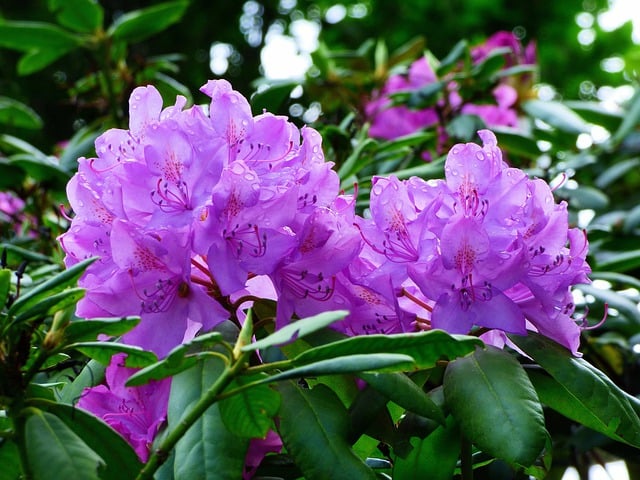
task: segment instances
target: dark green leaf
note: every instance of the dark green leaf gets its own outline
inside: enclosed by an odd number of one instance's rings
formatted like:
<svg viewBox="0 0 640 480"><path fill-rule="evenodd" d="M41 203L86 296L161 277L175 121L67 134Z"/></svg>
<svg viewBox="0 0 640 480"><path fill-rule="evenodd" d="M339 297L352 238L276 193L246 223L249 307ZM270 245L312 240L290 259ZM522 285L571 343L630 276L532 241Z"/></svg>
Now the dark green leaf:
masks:
<svg viewBox="0 0 640 480"><path fill-rule="evenodd" d="M529 158L536 158L540 155L540 151L538 147L535 139L523 135L520 131L503 128L492 127L492 130L496 135L500 148L508 153L511 153Z"/></svg>
<svg viewBox="0 0 640 480"><path fill-rule="evenodd" d="M442 424L445 422L445 417L442 411L428 395L417 385L403 373L361 373L357 375L373 388L384 395L388 399L400 406L423 417L435 420Z"/></svg>
<svg viewBox="0 0 640 480"><path fill-rule="evenodd" d="M154 79L156 80L155 85L162 96L166 101L168 103L174 102L177 95L180 95L186 98L188 104L193 104L193 98L189 88L175 79L167 75L157 71L154 75Z"/></svg>
<svg viewBox="0 0 640 480"><path fill-rule="evenodd" d="M95 452L72 430L54 414L43 411L37 411L28 417L25 428L25 440L28 460L30 469L33 473L33 480L50 480L53 471L58 478L67 479L99 480L98 469L105 464L103 459Z"/></svg>
<svg viewBox="0 0 640 480"><path fill-rule="evenodd" d="M84 156L89 157L94 147L95 140L99 134L99 132L91 130L87 127L78 130L71 138L64 148L59 159L59 165L62 170L66 172L75 172L78 167L78 158Z"/></svg>
<svg viewBox="0 0 640 480"><path fill-rule="evenodd" d="M511 336L512 340L538 363L554 380L539 376L535 377L537 389L539 388L541 400L564 415L579 422L616 440L625 442L636 447L640 447L640 419L634 410L628 395L613 383L606 375L583 359L573 357L568 350L543 336L535 334L531 334L525 337Z"/></svg>
<svg viewBox="0 0 640 480"><path fill-rule="evenodd" d="M405 458L396 455L394 462L393 475L394 480L413 480L419 478L433 480L449 480L453 477L460 450L460 431L452 416L447 418L446 425L440 426L423 439L416 437L410 438L410 443L413 448Z"/></svg>
<svg viewBox="0 0 640 480"><path fill-rule="evenodd" d="M111 342L97 342L80 342L71 344L66 346L65 350L77 350L85 355L98 361L104 365L108 365L113 354L120 353L126 353L127 357L125 361L125 366L133 368L139 368L147 366L157 361L156 355L152 352L144 350L137 346L123 344Z"/></svg>
<svg viewBox="0 0 640 480"><path fill-rule="evenodd" d="M99 29L102 25L104 14L103 10L96 0L49 0L49 8L56 16L57 21L62 25L78 32L86 33L90 33Z"/></svg>
<svg viewBox="0 0 640 480"><path fill-rule="evenodd" d="M282 108L289 99L292 91L298 84L297 82L285 81L270 84L264 88L260 89L251 96L251 107L255 115L261 114L264 110L275 113L282 111Z"/></svg>
<svg viewBox="0 0 640 480"><path fill-rule="evenodd" d="M60 401L69 404L76 404L82 395L85 388L93 387L99 384L104 380L105 367L106 366L95 360L90 360L83 368L79 375L71 383L64 386L60 394Z"/></svg>
<svg viewBox="0 0 640 480"><path fill-rule="evenodd" d="M0 21L0 46L24 52L41 51L61 52L64 54L81 43L80 38L52 24L36 22Z"/></svg>
<svg viewBox="0 0 640 480"><path fill-rule="evenodd" d="M343 405L335 394L328 388L320 385L311 390L304 390L289 381L279 385L279 390L282 396L278 429L285 447L308 480L324 479L341 480L366 479L375 480L375 474L354 454L346 440L349 428L349 418Z"/></svg>
<svg viewBox="0 0 640 480"><path fill-rule="evenodd" d="M441 60L440 64L437 68L436 73L437 77L441 77L450 71L461 59L470 57L469 48L468 44L466 40L460 40L451 50L446 57Z"/></svg>
<svg viewBox="0 0 640 480"><path fill-rule="evenodd" d="M13 303L8 312L9 315L16 315L34 306L39 302L52 295L60 292L66 288L71 286L75 286L78 280L85 270L97 258L92 258L83 261L65 270L37 286L27 292L22 293L18 299Z"/></svg>
<svg viewBox="0 0 640 480"><path fill-rule="evenodd" d="M208 351L211 347L223 341L223 335L219 332L210 332L196 337L187 343L178 345L171 350L164 359L156 363L149 365L130 376L126 383L129 386L136 386L145 384L152 380L159 380L179 373L190 368L199 362L202 362L212 357L212 352Z"/></svg>
<svg viewBox="0 0 640 480"><path fill-rule="evenodd" d="M573 110L588 122L601 126L612 132L618 129L624 117L619 111L610 111L604 108L603 103L587 101L565 101L564 104Z"/></svg>
<svg viewBox="0 0 640 480"><path fill-rule="evenodd" d="M578 114L562 103L554 101L530 100L525 102L522 106L526 113L545 122L546 123L562 131L573 134L590 133L590 127Z"/></svg>
<svg viewBox="0 0 640 480"><path fill-rule="evenodd" d="M599 259L597 263L598 269L603 271L624 272L631 272L640 266L640 249L633 250L629 250L620 252L615 252L607 256L606 259Z"/></svg>
<svg viewBox="0 0 640 480"><path fill-rule="evenodd" d="M12 274L12 271L6 268L2 268L0 271L0 308L3 308L6 303L8 295L10 291Z"/></svg>
<svg viewBox="0 0 640 480"><path fill-rule="evenodd" d="M0 97L0 123L10 127L15 127L29 129L38 129L42 127L43 122L39 115L32 109L28 106L22 103L7 97Z"/></svg>
<svg viewBox="0 0 640 480"><path fill-rule="evenodd" d="M433 368L438 360L445 359L451 360L472 353L477 346L483 345L482 341L475 337L456 335L451 335L441 330L433 330L425 332L391 335L371 335L352 337L308 350L297 356L294 360L295 365L300 365L341 356L359 354L395 353L408 355L414 358L414 369L424 369Z"/></svg>
<svg viewBox="0 0 640 480"><path fill-rule="evenodd" d="M140 317L125 317L121 318L112 318L84 320L76 320L70 323L65 329L65 341L70 342L79 342L95 340L99 334L111 336L120 336L134 328L140 321Z"/></svg>
<svg viewBox="0 0 640 480"><path fill-rule="evenodd" d="M84 296L85 290L82 288L69 288L41 300L36 304L22 309L15 315L15 322L24 322L32 319L45 317L75 304Z"/></svg>
<svg viewBox="0 0 640 480"><path fill-rule="evenodd" d="M130 42L138 42L164 30L181 19L189 4L188 1L181 0L177 1L169 2L159 4L146 8L125 13L116 20L109 28L107 34L115 40Z"/></svg>
<svg viewBox="0 0 640 480"><path fill-rule="evenodd" d="M119 480L127 478L135 478L142 465L133 449L126 440L103 421L79 408L61 403L38 401L36 406L53 414L63 422L77 435L97 454L103 459L106 465L100 472L100 480Z"/></svg>
<svg viewBox="0 0 640 480"><path fill-rule="evenodd" d="M6 439L0 443L0 465L3 465L0 469L0 480L19 480L23 478L19 452L16 444L10 440Z"/></svg>
<svg viewBox="0 0 640 480"><path fill-rule="evenodd" d="M534 388L524 370L514 357L489 345L485 350L479 349L472 355L454 360L446 367L443 384L446 403L467 438L484 452L515 465L529 466L533 464L544 448L547 435L542 408Z"/></svg>
<svg viewBox="0 0 640 480"><path fill-rule="evenodd" d="M25 171L28 175L36 180L50 183L56 181L59 185L64 185L70 177L70 173L61 169L55 157L44 157L34 156L30 154L15 154L8 158L11 165L20 168Z"/></svg>
<svg viewBox="0 0 640 480"><path fill-rule="evenodd" d="M295 320L272 334L258 341L246 346L242 347L242 351L251 351L273 346L277 346L285 344L325 327L335 322L344 318L349 311L339 310L335 311L325 312L305 319Z"/></svg>
<svg viewBox="0 0 640 480"><path fill-rule="evenodd" d="M273 424L273 419L280 407L280 394L267 385L258 385L221 400L219 404L220 415L228 430L239 437L252 438L264 438ZM264 377L265 375L238 377L227 387L226 391L234 390Z"/></svg>
<svg viewBox="0 0 640 480"><path fill-rule="evenodd" d="M224 480L242 478L244 463L249 440L232 434L225 426L220 413L218 404L214 404L204 414L186 433L176 445L174 459L174 478L179 479ZM171 430L181 419L183 415L203 394L215 381L222 371L222 362L214 361L200 364L173 377L168 412L168 429Z"/></svg>
<svg viewBox="0 0 640 480"><path fill-rule="evenodd" d="M299 367L273 375L264 380L264 382L273 382L288 379L309 376L330 375L380 370L387 371L396 371L409 369L413 363L413 358L409 355L390 353L373 353L369 354L359 354L342 356L305 364Z"/></svg>
<svg viewBox="0 0 640 480"><path fill-rule="evenodd" d="M572 208L577 210L586 209L592 209L597 211L606 209L610 203L607 195L603 191L588 185L581 185L577 188L572 190L565 188L560 189L561 194L568 197L568 201Z"/></svg>
<svg viewBox="0 0 640 480"><path fill-rule="evenodd" d="M630 210L625 218L623 226L623 232L628 233L633 233L637 229L640 224L640 206L636 206Z"/></svg>

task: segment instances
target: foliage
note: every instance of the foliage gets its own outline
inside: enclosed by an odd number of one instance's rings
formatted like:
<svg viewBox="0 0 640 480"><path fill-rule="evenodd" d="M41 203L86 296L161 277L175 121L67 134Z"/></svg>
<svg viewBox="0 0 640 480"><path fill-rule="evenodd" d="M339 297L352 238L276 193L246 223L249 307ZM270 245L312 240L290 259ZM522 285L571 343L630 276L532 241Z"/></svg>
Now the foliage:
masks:
<svg viewBox="0 0 640 480"><path fill-rule="evenodd" d="M93 119L62 145L37 147L26 141L46 123L28 100L0 97L0 122L10 133L0 134L0 234L2 238L0 298L0 479L49 478L51 470L73 478L413 478L560 478L568 465L581 469L602 458L623 458L631 473L639 470L640 388L637 377L640 318L639 181L640 87L629 101L613 110L592 99L540 98L540 81L558 85L549 64L523 57L524 44L496 45L476 31L466 40L431 46L434 38L408 40L399 28L387 41L363 40L357 49L337 48L339 29L326 32L326 41L313 55L314 65L302 83L301 103L320 102L323 114L314 126L321 135L326 158L333 163L332 175L343 192L322 209L344 209L352 198L357 215L347 227L336 223L320 242L302 244L304 253L326 243L334 250L311 258L310 267L353 263L315 282L330 290L307 290L294 300L272 274L275 292L245 285L246 279L272 271L255 259L263 246L257 224L251 223L254 255L210 247L186 267L189 274L176 285L175 297L185 299L204 283L193 271L207 274L207 319L204 330L173 339L171 329L163 329L161 343L133 341L150 318L182 322L178 309L165 319L144 305L154 285L141 290L133 268L118 270L129 249L135 258L142 243L127 223L158 218L143 211L149 199L141 197L108 233L124 240L108 259L100 243L68 246L92 229L112 197L95 178L141 180L139 169L115 178L98 162L110 158L98 148L125 132L132 138L151 125L152 119L125 113L148 105L135 100L140 85L154 84L168 105L180 94L189 105L198 101L179 80L178 55L141 56L134 48L184 22L195 2L172 1L128 11L111 20L104 6L92 0L48 1L45 20L0 20L0 47L15 53L17 74L35 77L57 62L92 66L65 85L69 97L93 110ZM593 284L578 284L577 276L552 292L574 290L563 314L579 332L580 354L564 338L527 322L527 331L493 326L512 322L507 309L481 310L471 328L453 332L431 328L437 311L459 308L424 293L436 288L432 268L409 267L408 281L393 294L394 315L412 305L411 328L372 334L363 320L377 304L388 304L379 281L390 267L375 256L383 250L369 237L369 263L378 265L357 303L311 302L310 298L350 284L339 275L366 268L345 254L347 244L326 242L334 231L355 228L358 239L371 234L369 219L377 217L374 186L419 177L434 184L445 176L446 153L488 126L509 164L551 184L555 201L566 202L569 226L586 230ZM285 111L299 82L259 80L250 104L254 113ZM230 100L228 119L221 115L207 135L224 137L225 148L204 152L210 157L240 149L266 149L233 143L246 111ZM322 159L309 153L320 141L307 129L302 143L268 165L270 170L286 159L277 181L294 174L296 189L309 180L294 169L294 160ZM464 211L477 218L510 203L508 193L481 207L468 198L452 205L452 218ZM562 274L587 271L577 263L586 253L568 252L566 227L557 259ZM415 119L398 138L376 123L389 112L401 112L399 119ZM143 298L142 306L120 314L99 303L114 293L125 310L127 290ZM305 219L284 225L269 241L281 246L304 230ZM176 192L158 181L152 203L163 211ZM203 89L209 96L244 101L244 97L215 82ZM243 277L241 294L219 282L226 273ZM485 106L509 113L505 124L495 124ZM506 107L496 89L506 86L517 94ZM290 206L283 200L259 215L281 214ZM217 202L234 179L212 188ZM243 245L232 224L227 240ZM69 196L76 216L59 207ZM520 242L540 234L534 223ZM369 18L362 34L369 37L376 27ZM71 257L77 252L102 252L100 260L91 255ZM166 249L155 260L180 257ZM63 238L66 268L55 238ZM463 14L460 24L471 25L478 19ZM333 181L326 180L312 192L319 194ZM183 226L180 218L170 225L176 234ZM162 110L165 120L181 110ZM481 7L498 13L498 3ZM131 160L140 152L121 150ZM172 274L183 267L165 263ZM413 190L414 202L427 201ZM80 312L101 312L84 319ZM209 224L205 239L215 236ZM123 280L120 291L112 279Z"/></svg>

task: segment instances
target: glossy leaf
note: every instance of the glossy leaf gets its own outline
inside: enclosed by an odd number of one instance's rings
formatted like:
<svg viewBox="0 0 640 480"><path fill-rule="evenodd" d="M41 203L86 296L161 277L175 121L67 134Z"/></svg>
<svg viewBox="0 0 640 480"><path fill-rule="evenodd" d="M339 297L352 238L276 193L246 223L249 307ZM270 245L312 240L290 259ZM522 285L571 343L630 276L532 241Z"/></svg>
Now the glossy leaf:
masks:
<svg viewBox="0 0 640 480"><path fill-rule="evenodd" d="M219 343L223 340L223 335L219 332L210 332L196 337L189 342L176 346L169 352L165 358L160 361L147 366L136 372L130 376L126 383L129 386L136 386L145 384L152 380L159 380L179 373L190 368L199 362L201 362L211 357L211 352L206 350L212 346Z"/></svg>
<svg viewBox="0 0 640 480"><path fill-rule="evenodd" d="M186 433L176 445L174 457L174 478L181 479L225 480L242 478L245 457L249 440L232 434L225 426L221 416L218 404L214 404L204 414ZM173 377L168 410L168 430L179 421L186 410L203 395L206 390L213 384L222 371L222 362L208 362L199 364Z"/></svg>
<svg viewBox="0 0 640 480"><path fill-rule="evenodd" d="M451 335L441 330L432 330L430 331L406 334L386 335L372 335L352 337L310 349L297 356L294 360L295 365L302 365L312 362L348 355L362 354L393 353L409 355L414 359L414 369L421 369L433 368L438 360L445 359L451 360L472 353L476 347L483 345L482 341L475 337L459 335Z"/></svg>
<svg viewBox="0 0 640 480"><path fill-rule="evenodd" d="M147 366L157 361L156 355L152 352L144 350L137 346L123 344L112 342L102 342L96 341L94 342L80 342L67 345L66 350L76 350L82 353L88 357L96 360L104 365L108 365L112 356L117 353L126 353L125 366L133 368L139 368Z"/></svg>
<svg viewBox="0 0 640 480"><path fill-rule="evenodd" d="M535 384L543 402L564 415L579 422L616 440L640 447L640 419L634 410L628 395L613 383L606 375L583 359L573 357L567 349L540 335L531 334L525 337L511 336L512 340L538 363L554 379L549 379L539 375L535 377Z"/></svg>
<svg viewBox="0 0 640 480"><path fill-rule="evenodd" d="M522 105L525 112L535 118L537 118L554 127L564 132L573 134L590 133L590 127L578 114L562 103L555 101L529 100Z"/></svg>
<svg viewBox="0 0 640 480"><path fill-rule="evenodd" d="M37 22L30 22L8 21L0 21L0 46L24 52L41 51L48 51L65 53L76 46L80 45L80 41L78 37L52 24Z"/></svg>
<svg viewBox="0 0 640 480"><path fill-rule="evenodd" d="M77 303L85 294L85 289L76 287L77 288L69 288L57 293L42 299L36 304L22 309L15 315L15 322L24 322L39 317L41 318L50 315L59 310L62 310Z"/></svg>
<svg viewBox="0 0 640 480"><path fill-rule="evenodd" d="M258 385L228 397L219 402L220 415L228 430L239 437L254 438L264 438L273 426L273 419L280 407L280 394L269 386L265 385ZM230 391L248 384L257 379L251 376L237 377L225 391ZM259 374L259 378L264 376Z"/></svg>
<svg viewBox="0 0 640 480"><path fill-rule="evenodd" d="M437 68L436 73L437 77L441 77L448 72L461 60L466 57L469 57L469 48L468 44L466 40L460 40L440 62Z"/></svg>
<svg viewBox="0 0 640 480"><path fill-rule="evenodd" d="M125 439L102 420L78 408L68 404L38 401L37 407L53 414L86 443L95 453L101 457L105 464L100 473L100 480L120 480L124 478L135 478L142 465L133 449Z"/></svg>
<svg viewBox="0 0 640 480"><path fill-rule="evenodd" d="M374 389L381 393L387 398L402 407L421 416L435 420L442 424L445 422L445 417L442 411L426 393L408 377L402 373L360 373L358 376Z"/></svg>
<svg viewBox="0 0 640 480"><path fill-rule="evenodd" d="M63 290L68 287L75 285L84 271L97 258L92 258L78 263L70 268L65 270L39 285L28 291L21 294L15 302L11 306L7 313L10 315L16 315L34 306L46 298Z"/></svg>
<svg viewBox="0 0 640 480"><path fill-rule="evenodd" d="M318 361L272 375L262 382L273 382L288 379L308 376L329 375L352 373L364 371L373 371L377 370L390 371L404 370L411 366L413 362L413 358L407 355L399 354L371 353L373 354L359 354L342 356Z"/></svg>
<svg viewBox="0 0 640 480"><path fill-rule="evenodd" d="M93 387L101 383L104 379L106 366L95 360L89 360L75 379L69 384L63 387L59 396L62 403L75 405L83 394L85 388Z"/></svg>
<svg viewBox="0 0 640 480"><path fill-rule="evenodd" d="M22 128L35 130L41 128L43 124L41 117L31 108L23 103L17 101L7 97L0 96L0 124L12 127Z"/></svg>
<svg viewBox="0 0 640 480"><path fill-rule="evenodd" d="M640 163L640 158L633 158L618 162L612 165L605 170L594 180L594 185L602 190L625 176L629 172L636 170Z"/></svg>
<svg viewBox="0 0 640 480"><path fill-rule="evenodd" d="M413 480L419 478L434 480L449 480L453 477L460 450L460 444L461 438L458 426L455 422L454 418L449 416L445 425L439 427L424 438L414 437L409 438L412 449L406 457L396 456L394 461L393 476L394 480Z"/></svg>
<svg viewBox="0 0 640 480"><path fill-rule="evenodd" d="M99 3L95 0L49 0L49 8L56 16L57 21L63 26L78 32L89 33L94 32L102 26L104 12Z"/></svg>
<svg viewBox="0 0 640 480"><path fill-rule="evenodd" d="M0 480L19 480L23 477L18 448L14 441L6 439L0 443L0 465L3 465L0 469Z"/></svg>
<svg viewBox="0 0 640 480"><path fill-rule="evenodd" d="M454 360L446 368L443 383L446 404L457 421L466 438L486 453L515 465L529 466L533 464L544 448L547 435L542 408L534 388L524 370L514 357L493 347L488 347L484 350L479 349L472 355Z"/></svg>
<svg viewBox="0 0 640 480"><path fill-rule="evenodd" d="M349 311L339 310L337 311L326 312L310 317L293 321L287 325L268 336L251 344L242 347L241 351L252 351L272 346L278 346L288 343L325 327L335 322L344 318Z"/></svg>
<svg viewBox="0 0 640 480"><path fill-rule="evenodd" d="M119 17L109 28L107 33L115 40L130 42L138 42L164 30L181 19L189 4L186 0L175 1L163 3L142 9L128 12Z"/></svg>
<svg viewBox="0 0 640 480"><path fill-rule="evenodd" d="M101 334L114 337L122 335L135 327L140 321L140 317L125 317L121 318L106 318L104 319L76 320L67 325L64 332L65 339L68 343L79 342L94 340Z"/></svg>
<svg viewBox="0 0 640 480"><path fill-rule="evenodd" d="M601 289L588 284L582 284L576 287L576 288L587 294L592 295L597 299L604 303L608 304L609 307L614 308L627 318L640 326L640 311L635 303L626 296L620 294L614 290L610 289Z"/></svg>
<svg viewBox="0 0 640 480"><path fill-rule="evenodd" d="M354 454L346 440L349 428L349 418L344 406L331 390L321 385L309 390L302 389L291 382L283 382L278 388L282 396L282 404L280 410L278 429L287 451L308 480L323 479L341 480L364 479L374 480L376 477L373 471L360 459Z"/></svg>
<svg viewBox="0 0 640 480"><path fill-rule="evenodd" d="M28 463L34 480L50 480L53 471L58 478L66 479L81 478L87 480L99 480L98 469L103 467L105 461L95 452L74 432L61 420L54 414L42 411L37 411L28 417L25 427L25 439Z"/></svg>
<svg viewBox="0 0 640 480"><path fill-rule="evenodd" d="M10 291L12 272L6 268L2 268L0 271L0 306L3 307L6 303L8 295Z"/></svg>

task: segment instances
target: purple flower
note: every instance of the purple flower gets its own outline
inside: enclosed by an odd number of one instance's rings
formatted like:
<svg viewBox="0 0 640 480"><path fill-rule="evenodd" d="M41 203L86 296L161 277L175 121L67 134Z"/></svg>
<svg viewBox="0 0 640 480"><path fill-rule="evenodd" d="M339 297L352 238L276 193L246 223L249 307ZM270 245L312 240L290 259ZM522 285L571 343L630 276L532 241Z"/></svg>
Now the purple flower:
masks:
<svg viewBox="0 0 640 480"><path fill-rule="evenodd" d="M135 370L124 366L124 354L116 354L112 358L110 363L105 372L105 384L86 389L78 402L79 407L90 412L103 420L121 435L131 445L142 462L147 460L154 440L156 436L166 419L170 385L170 380L152 381L145 385L137 387L126 387L125 383Z"/></svg>

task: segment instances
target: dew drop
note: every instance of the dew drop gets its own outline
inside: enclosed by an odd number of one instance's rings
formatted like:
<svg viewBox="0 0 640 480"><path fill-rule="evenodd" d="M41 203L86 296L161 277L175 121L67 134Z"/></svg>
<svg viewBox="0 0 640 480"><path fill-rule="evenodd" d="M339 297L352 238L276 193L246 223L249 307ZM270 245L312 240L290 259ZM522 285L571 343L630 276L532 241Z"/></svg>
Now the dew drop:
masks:
<svg viewBox="0 0 640 480"><path fill-rule="evenodd" d="M484 161L486 157L485 156L484 152L480 151L479 151L477 152L476 153L476 158L481 161Z"/></svg>

